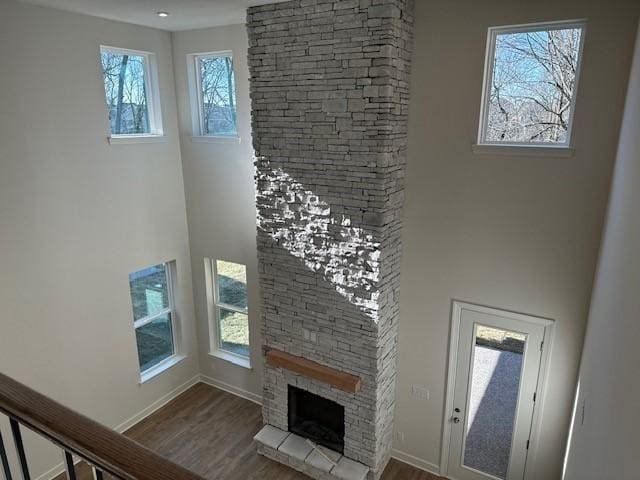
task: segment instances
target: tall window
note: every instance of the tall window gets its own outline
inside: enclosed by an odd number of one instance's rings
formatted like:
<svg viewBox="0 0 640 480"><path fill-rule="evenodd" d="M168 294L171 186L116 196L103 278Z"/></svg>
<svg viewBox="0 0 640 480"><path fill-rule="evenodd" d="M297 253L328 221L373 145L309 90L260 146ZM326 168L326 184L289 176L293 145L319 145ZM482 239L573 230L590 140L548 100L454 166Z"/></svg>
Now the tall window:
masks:
<svg viewBox="0 0 640 480"><path fill-rule="evenodd" d="M248 364L249 354L249 335L247 295L246 267L241 264L220 260L205 259L205 269L207 273L207 282L209 306L209 312L211 324L211 349L213 354L222 353L230 355L224 357L232 361L239 358Z"/></svg>
<svg viewBox="0 0 640 480"><path fill-rule="evenodd" d="M159 113L159 103L155 70L155 56L149 53L105 47L101 47L101 60L107 108L112 136L128 135L162 135L162 130Z"/></svg>
<svg viewBox="0 0 640 480"><path fill-rule="evenodd" d="M581 57L585 25L581 23L558 22L549 24L493 28L489 30L487 57L485 69L485 87L479 137L479 143L486 144L569 146Z"/></svg>
<svg viewBox="0 0 640 480"><path fill-rule="evenodd" d="M129 275L129 280L133 311L133 319L137 343L140 371L142 375L159 366L175 355L176 351L176 337L174 325L175 313L172 292L172 277L173 263L166 263L149 267Z"/></svg>
<svg viewBox="0 0 640 480"><path fill-rule="evenodd" d="M194 112L194 136L237 136L236 92L233 60L230 53L212 53L210 54L198 54L189 56L193 71L192 92Z"/></svg>

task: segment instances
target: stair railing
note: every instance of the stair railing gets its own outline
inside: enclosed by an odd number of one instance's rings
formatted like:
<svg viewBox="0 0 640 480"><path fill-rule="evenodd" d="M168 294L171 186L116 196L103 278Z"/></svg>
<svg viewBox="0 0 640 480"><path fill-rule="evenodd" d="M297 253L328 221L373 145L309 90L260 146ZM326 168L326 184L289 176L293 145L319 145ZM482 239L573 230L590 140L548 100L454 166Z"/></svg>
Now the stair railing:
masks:
<svg viewBox="0 0 640 480"><path fill-rule="evenodd" d="M74 455L86 461L94 470L96 480L102 480L105 474L120 480L204 480L203 478L155 453L142 445L66 407L5 375L0 373L0 411L9 417L11 432L23 480L31 480L21 427L26 427L59 446L63 450L67 479L76 480ZM5 444L0 431L0 460L5 479L13 480Z"/></svg>

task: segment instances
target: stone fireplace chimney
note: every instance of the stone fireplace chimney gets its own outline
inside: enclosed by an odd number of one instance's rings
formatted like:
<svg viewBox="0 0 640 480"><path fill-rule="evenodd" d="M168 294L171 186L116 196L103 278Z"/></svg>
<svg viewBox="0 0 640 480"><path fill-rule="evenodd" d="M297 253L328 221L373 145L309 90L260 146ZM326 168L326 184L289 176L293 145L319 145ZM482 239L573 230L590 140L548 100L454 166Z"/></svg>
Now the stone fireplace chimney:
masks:
<svg viewBox="0 0 640 480"><path fill-rule="evenodd" d="M259 452L317 478L378 479L391 456L393 429L402 212L406 148L413 13L411 0L296 0L248 8L247 15L253 134L256 164L259 269L262 307L262 336L265 359L263 401L264 428L257 437ZM343 455L320 445L310 436L291 433L290 388L301 389L344 408ZM323 418L310 412L310 418Z"/></svg>

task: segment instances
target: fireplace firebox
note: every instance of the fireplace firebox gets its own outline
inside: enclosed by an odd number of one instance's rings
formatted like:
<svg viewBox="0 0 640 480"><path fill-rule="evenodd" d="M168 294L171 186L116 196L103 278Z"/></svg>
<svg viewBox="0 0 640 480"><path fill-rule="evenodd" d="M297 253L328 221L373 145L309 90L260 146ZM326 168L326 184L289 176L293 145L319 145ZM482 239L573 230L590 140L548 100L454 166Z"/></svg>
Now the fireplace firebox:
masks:
<svg viewBox="0 0 640 480"><path fill-rule="evenodd" d="M288 385L288 425L289 431L309 439L318 444L340 453L344 454L344 440L345 430L344 407L333 401L296 387Z"/></svg>

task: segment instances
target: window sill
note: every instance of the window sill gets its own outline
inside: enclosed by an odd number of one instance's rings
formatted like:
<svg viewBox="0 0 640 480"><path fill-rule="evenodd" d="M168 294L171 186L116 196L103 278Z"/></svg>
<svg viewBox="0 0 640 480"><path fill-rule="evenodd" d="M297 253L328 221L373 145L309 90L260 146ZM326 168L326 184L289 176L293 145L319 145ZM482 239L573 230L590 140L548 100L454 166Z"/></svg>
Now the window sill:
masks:
<svg viewBox="0 0 640 480"><path fill-rule="evenodd" d="M140 374L140 379L139 383L143 384L149 381L173 367L179 363L187 357L183 355L174 355L166 359L156 365L145 371Z"/></svg>
<svg viewBox="0 0 640 480"><path fill-rule="evenodd" d="M227 361L236 365L250 370L252 369L249 358L218 350L209 353L210 356Z"/></svg>
<svg viewBox="0 0 640 480"><path fill-rule="evenodd" d="M192 136L190 140L194 143L204 143L225 144L234 143L241 144L241 137L237 136Z"/></svg>
<svg viewBox="0 0 640 480"><path fill-rule="evenodd" d="M109 136L108 140L111 145L129 144L148 143L153 143L166 142L166 135L118 135L116 136Z"/></svg>
<svg viewBox="0 0 640 480"><path fill-rule="evenodd" d="M564 146L547 146L502 144L473 144L472 148L473 154L486 155L522 156L537 157L547 157L566 158L573 157L575 153L575 148Z"/></svg>

